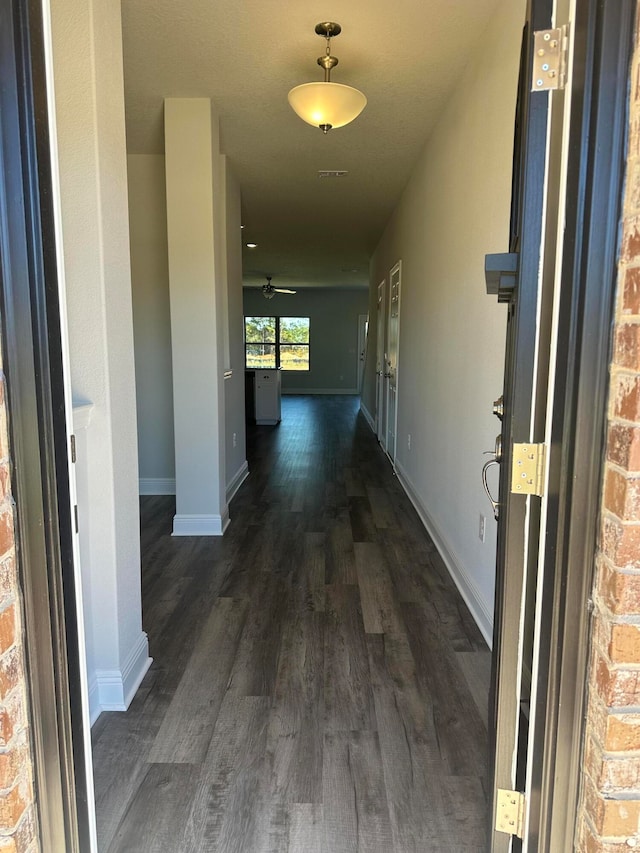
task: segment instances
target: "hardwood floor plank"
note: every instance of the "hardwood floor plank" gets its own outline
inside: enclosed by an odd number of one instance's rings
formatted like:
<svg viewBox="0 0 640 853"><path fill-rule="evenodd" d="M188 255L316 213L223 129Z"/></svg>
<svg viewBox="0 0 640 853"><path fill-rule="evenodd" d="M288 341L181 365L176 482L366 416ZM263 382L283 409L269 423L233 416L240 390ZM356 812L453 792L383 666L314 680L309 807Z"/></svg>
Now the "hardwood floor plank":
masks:
<svg viewBox="0 0 640 853"><path fill-rule="evenodd" d="M324 701L323 697L324 675L324 613L305 613L290 621L284 630L273 704L270 712L268 742L268 750L273 756L272 790L277 802L320 803L322 799L322 769Z"/></svg>
<svg viewBox="0 0 640 853"><path fill-rule="evenodd" d="M287 853L325 853L324 840L324 813L322 803L295 803L288 806L289 818L289 833Z"/></svg>
<svg viewBox="0 0 640 853"><path fill-rule="evenodd" d="M324 755L324 848L333 853L355 853L360 850L369 853L390 853L393 849L392 835L386 799L377 732L354 732L329 733L325 736Z"/></svg>
<svg viewBox="0 0 640 853"><path fill-rule="evenodd" d="M359 542L371 542L376 540L376 530L369 501L366 496L349 497L349 514L351 525L352 538L354 543Z"/></svg>
<svg viewBox="0 0 640 853"><path fill-rule="evenodd" d="M247 601L218 598L213 607L209 618L196 642L195 648L167 711L150 753L148 761L163 763L200 763L206 755L234 661L246 615Z"/></svg>
<svg viewBox="0 0 640 853"><path fill-rule="evenodd" d="M228 694L221 709L188 818L182 847L186 853L202 853L208 851L219 853L268 853L269 821L268 784L270 773L270 761L266 746L270 702L268 698L255 696L244 697Z"/></svg>
<svg viewBox="0 0 640 853"><path fill-rule="evenodd" d="M414 661L407 640L371 634L367 638L384 777L395 850L399 853L420 853L425 850L459 850L464 840L451 833L444 807L440 780L446 768L440 757L438 740L433 721L432 707L428 697L424 696L417 687Z"/></svg>
<svg viewBox="0 0 640 853"><path fill-rule="evenodd" d="M356 565L363 615L364 629L367 634L381 634L404 635L405 631L394 590L385 561L377 544L373 543L355 543L354 547L355 551Z"/></svg>
<svg viewBox="0 0 640 853"><path fill-rule="evenodd" d="M491 654L487 648L483 651L469 652L456 652L456 658L462 671L479 714L484 724L488 729L489 688L491 673Z"/></svg>
<svg viewBox="0 0 640 853"><path fill-rule="evenodd" d="M325 678L324 687L325 709L325 731L333 732L338 731L371 730L375 728L375 719L368 661L358 587L348 586L328 586L325 637Z"/></svg>
<svg viewBox="0 0 640 853"><path fill-rule="evenodd" d="M255 584L234 663L229 677L228 690L235 695L244 696L273 696L282 635L282 628L289 601L290 594L287 585L277 576L269 572L261 572L255 579Z"/></svg>
<svg viewBox="0 0 640 853"><path fill-rule="evenodd" d="M404 604L402 606L413 656L415 661L418 681L424 691L432 699L434 719L440 751L448 776L478 776L480 768L486 767L487 757L487 742L486 729L474 702L471 698L464 675L449 644L433 623L423 620L420 605Z"/></svg>
<svg viewBox="0 0 640 853"><path fill-rule="evenodd" d="M185 815L188 811L198 780L190 767L172 764L151 764L134 797L108 849L109 853L119 853L124 850L130 853L164 853L169 850L176 851L181 849ZM153 832L149 832L149 826L153 827Z"/></svg>
<svg viewBox="0 0 640 853"><path fill-rule="evenodd" d="M355 563L355 554L348 509L337 514L326 535L326 584L343 585L357 584L357 575Z"/></svg>
<svg viewBox="0 0 640 853"><path fill-rule="evenodd" d="M370 505L375 526L379 529L393 528L397 526L397 522L392 500L388 492L383 486L366 485L366 494L369 500Z"/></svg>

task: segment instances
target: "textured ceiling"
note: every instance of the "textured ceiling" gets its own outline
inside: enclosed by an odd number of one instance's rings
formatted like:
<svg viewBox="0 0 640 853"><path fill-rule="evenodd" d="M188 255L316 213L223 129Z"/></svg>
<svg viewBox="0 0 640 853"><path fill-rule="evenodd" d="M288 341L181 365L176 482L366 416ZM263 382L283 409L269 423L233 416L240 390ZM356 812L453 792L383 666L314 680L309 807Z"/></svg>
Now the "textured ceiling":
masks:
<svg viewBox="0 0 640 853"><path fill-rule="evenodd" d="M244 284L256 285L269 273L275 286L365 286L368 282L368 261L438 115L496 5L496 0L403 0L395 4L378 0L304 0L126 0L122 3L127 137L129 153L163 153L162 112L164 97L211 97L220 115L222 146L242 187L244 240L257 242L258 249L244 249ZM288 106L287 93L294 85L323 79L315 59L324 52L325 42L313 32L316 22L337 20L343 31L332 43L332 53L341 60L331 80L360 88L368 98L367 108L351 125L324 134L301 121ZM349 171L346 178L318 179L318 169Z"/></svg>

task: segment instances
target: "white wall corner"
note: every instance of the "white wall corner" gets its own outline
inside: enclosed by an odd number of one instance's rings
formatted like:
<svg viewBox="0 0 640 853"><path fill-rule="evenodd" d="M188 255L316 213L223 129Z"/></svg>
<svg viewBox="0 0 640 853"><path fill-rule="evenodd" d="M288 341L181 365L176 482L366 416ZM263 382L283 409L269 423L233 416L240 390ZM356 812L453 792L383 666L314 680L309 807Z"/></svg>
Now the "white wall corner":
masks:
<svg viewBox="0 0 640 853"><path fill-rule="evenodd" d="M103 710L100 703L99 687L95 672L90 675L88 686L89 700L89 705L90 725L93 726Z"/></svg>
<svg viewBox="0 0 640 853"><path fill-rule="evenodd" d="M226 491L226 500L228 505L236 494L241 486L249 475L249 471L248 462L245 460L227 486Z"/></svg>
<svg viewBox="0 0 640 853"><path fill-rule="evenodd" d="M400 464L396 462L396 471L399 481L412 503L444 562L450 575L468 607L489 648L492 648L493 630L493 615L480 593L474 581L450 549L445 538L423 504L406 472Z"/></svg>
<svg viewBox="0 0 640 853"><path fill-rule="evenodd" d="M173 525L172 536L222 536L230 523L228 507L225 507L224 511L221 515L215 514L175 514L173 521Z"/></svg>
<svg viewBox="0 0 640 853"><path fill-rule="evenodd" d="M97 670L95 674L95 688L93 678L90 687L91 720L92 724L102 711L126 711L151 664L153 659L149 656L148 639L145 632L141 632L139 640L129 654L121 670ZM97 693L97 701L91 702L91 696Z"/></svg>
<svg viewBox="0 0 640 853"><path fill-rule="evenodd" d="M368 409L365 405L361 399L360 407L360 411L361 410L364 417L374 434L376 433L375 425L375 421Z"/></svg>
<svg viewBox="0 0 640 853"><path fill-rule="evenodd" d="M176 483L175 478L139 478L139 495L176 495Z"/></svg>

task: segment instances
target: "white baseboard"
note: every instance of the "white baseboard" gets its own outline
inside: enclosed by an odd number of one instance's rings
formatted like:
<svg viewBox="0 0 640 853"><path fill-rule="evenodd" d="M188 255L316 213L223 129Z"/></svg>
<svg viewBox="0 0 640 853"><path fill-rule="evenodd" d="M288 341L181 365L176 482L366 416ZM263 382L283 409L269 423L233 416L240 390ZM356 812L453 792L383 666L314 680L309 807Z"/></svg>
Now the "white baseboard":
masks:
<svg viewBox="0 0 640 853"><path fill-rule="evenodd" d="M228 507L226 507L222 515L212 514L190 514L186 515L182 514L175 514L173 521L173 525L172 536L222 536L229 525L229 518Z"/></svg>
<svg viewBox="0 0 640 853"><path fill-rule="evenodd" d="M399 481L412 503L444 562L452 578L469 609L488 646L492 648L493 630L493 616L479 592L475 583L448 546L445 538L423 504L408 476L400 464L396 462L396 471Z"/></svg>
<svg viewBox="0 0 640 853"><path fill-rule="evenodd" d="M141 632L140 638L130 653L121 670L97 670L94 676L90 678L89 691L91 724L93 724L102 711L126 711L152 662L153 658L149 657L148 640L146 633Z"/></svg>
<svg viewBox="0 0 640 853"><path fill-rule="evenodd" d="M139 495L176 495L176 483L175 478L139 478Z"/></svg>
<svg viewBox="0 0 640 853"><path fill-rule="evenodd" d="M306 389L282 388L281 393L284 395L348 395L352 396L360 394L357 388L347 389Z"/></svg>
<svg viewBox="0 0 640 853"><path fill-rule="evenodd" d="M249 475L249 471L248 462L245 460L227 486L226 493L226 499L228 505Z"/></svg>
<svg viewBox="0 0 640 853"><path fill-rule="evenodd" d="M368 409L361 400L360 408L366 420L372 431L375 435L376 430L375 429L375 421Z"/></svg>

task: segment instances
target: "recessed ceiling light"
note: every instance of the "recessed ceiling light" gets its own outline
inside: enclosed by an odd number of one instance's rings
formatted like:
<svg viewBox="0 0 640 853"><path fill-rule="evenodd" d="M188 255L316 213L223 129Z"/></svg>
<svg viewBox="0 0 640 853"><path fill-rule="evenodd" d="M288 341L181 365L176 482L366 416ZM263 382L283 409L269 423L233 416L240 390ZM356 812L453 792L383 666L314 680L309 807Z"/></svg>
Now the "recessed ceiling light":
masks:
<svg viewBox="0 0 640 853"><path fill-rule="evenodd" d="M257 248L257 244L255 243L250 242L246 243L247 248L248 248L252 249Z"/></svg>

